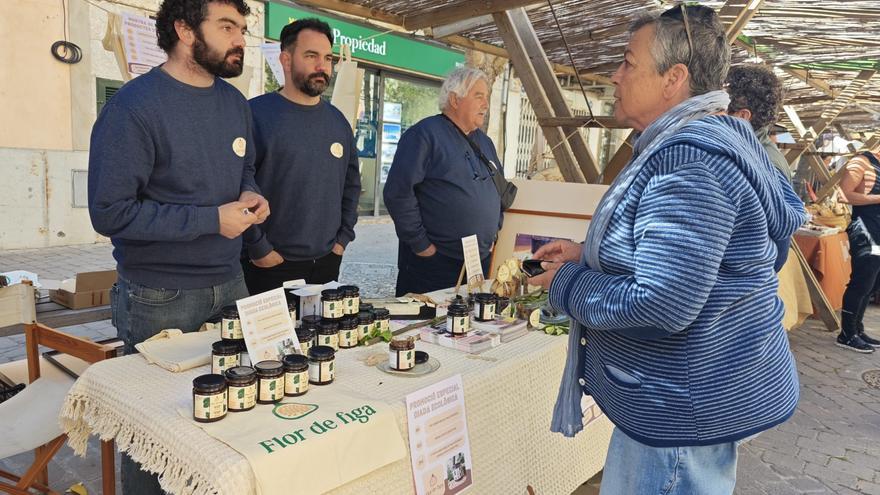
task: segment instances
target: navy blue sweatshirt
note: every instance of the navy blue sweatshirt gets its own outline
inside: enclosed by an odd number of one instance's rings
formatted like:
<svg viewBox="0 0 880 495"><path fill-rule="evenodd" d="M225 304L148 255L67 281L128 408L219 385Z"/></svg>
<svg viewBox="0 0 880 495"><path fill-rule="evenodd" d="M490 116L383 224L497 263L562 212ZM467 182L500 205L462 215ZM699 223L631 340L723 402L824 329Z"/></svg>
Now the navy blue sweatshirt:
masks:
<svg viewBox="0 0 880 495"><path fill-rule="evenodd" d="M394 222L398 237L416 253L425 250L433 243L440 254L457 259L463 259L461 237L477 234L481 257L488 255L502 222L500 197L488 170L453 123L440 114L422 120L411 127L402 135L384 189L385 204ZM501 167L494 145L486 134L477 129L469 135L486 157Z"/></svg>
<svg viewBox="0 0 880 495"><path fill-rule="evenodd" d="M354 227L357 221L357 206L361 188L358 155L351 126L339 110L322 100L316 105L310 106L294 103L279 93L273 92L249 100L253 115L256 156L256 181L271 205L271 215L265 223L251 227L244 236L249 257L254 260L264 257L274 249L286 260L296 261L311 260L327 255L335 243L345 246L355 238Z"/></svg>
<svg viewBox="0 0 880 495"><path fill-rule="evenodd" d="M219 234L219 205L238 200L242 190L259 192L254 179L251 113L243 94L218 77L210 88L197 88L178 81L158 67L123 86L103 109L92 131L89 164L89 210L94 230L112 239L119 274L132 282L156 288L204 288L230 281L240 272L241 238L227 239Z"/></svg>

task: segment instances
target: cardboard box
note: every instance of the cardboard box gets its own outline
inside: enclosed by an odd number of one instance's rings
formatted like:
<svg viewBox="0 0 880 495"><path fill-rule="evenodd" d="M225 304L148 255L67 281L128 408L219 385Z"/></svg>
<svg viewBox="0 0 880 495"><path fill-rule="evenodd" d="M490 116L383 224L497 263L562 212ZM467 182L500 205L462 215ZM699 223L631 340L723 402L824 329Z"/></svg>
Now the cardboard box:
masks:
<svg viewBox="0 0 880 495"><path fill-rule="evenodd" d="M59 289L49 291L49 296L52 301L72 309L80 309L110 304L109 290L118 278L115 270L103 271L78 273L75 279L65 280Z"/></svg>

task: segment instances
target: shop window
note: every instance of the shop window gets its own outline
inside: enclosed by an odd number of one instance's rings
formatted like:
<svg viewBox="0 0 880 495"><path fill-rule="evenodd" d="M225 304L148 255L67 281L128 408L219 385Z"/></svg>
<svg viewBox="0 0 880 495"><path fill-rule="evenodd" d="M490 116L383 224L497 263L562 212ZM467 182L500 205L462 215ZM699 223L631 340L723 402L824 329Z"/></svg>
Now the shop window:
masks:
<svg viewBox="0 0 880 495"><path fill-rule="evenodd" d="M99 78L96 78L96 88L97 114L100 114L104 106L110 99L121 87L125 83L122 81Z"/></svg>

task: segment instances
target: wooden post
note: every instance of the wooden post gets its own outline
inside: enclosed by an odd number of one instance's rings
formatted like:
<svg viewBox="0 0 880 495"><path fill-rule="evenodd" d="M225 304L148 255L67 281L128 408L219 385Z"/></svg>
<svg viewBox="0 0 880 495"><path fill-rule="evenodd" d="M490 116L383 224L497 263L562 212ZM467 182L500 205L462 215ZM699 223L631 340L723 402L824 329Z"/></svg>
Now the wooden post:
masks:
<svg viewBox="0 0 880 495"><path fill-rule="evenodd" d="M840 320L824 293L812 270L796 242L792 239L791 246L797 257L802 270L805 276L812 302L816 311L818 311L820 319L825 323L826 328L830 331L839 331L841 327Z"/></svg>

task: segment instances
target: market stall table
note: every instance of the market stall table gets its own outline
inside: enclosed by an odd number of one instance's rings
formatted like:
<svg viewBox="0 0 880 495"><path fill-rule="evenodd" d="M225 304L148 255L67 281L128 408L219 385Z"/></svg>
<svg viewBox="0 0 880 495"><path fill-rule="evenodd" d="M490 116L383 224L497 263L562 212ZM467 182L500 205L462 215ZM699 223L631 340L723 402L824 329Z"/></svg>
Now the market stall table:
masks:
<svg viewBox="0 0 880 495"><path fill-rule="evenodd" d="M833 309L837 310L841 308L843 295L851 275L851 267L848 236L844 232L830 235L818 236L797 234L793 237L802 251L807 262L813 270L821 287Z"/></svg>
<svg viewBox="0 0 880 495"><path fill-rule="evenodd" d="M565 358L567 339L532 331L525 336L476 356L421 342L416 345L442 363L438 371L422 377L396 377L363 363L369 354L388 351L385 344L339 351L337 355L337 380L329 386L345 394L365 396L391 404L402 435L407 438L405 395L458 373L463 379L473 461L473 494L525 493L527 484L543 495L568 495L602 468L613 427L604 415L586 415L593 420L572 440L548 430ZM90 434L115 439L118 447L147 469L163 473L163 487L175 494L219 494L242 495L255 493L254 474L244 456L197 427L192 420L177 413L177 407L191 405L191 385L193 377L209 372L206 366L175 374L148 364L139 354L102 362L89 368L70 390L62 415L62 424L70 438L70 445L81 453ZM413 493L413 483L409 456L335 489L332 494Z"/></svg>

